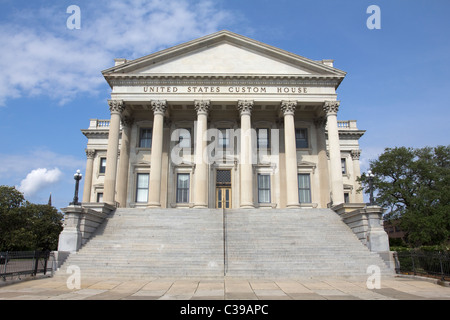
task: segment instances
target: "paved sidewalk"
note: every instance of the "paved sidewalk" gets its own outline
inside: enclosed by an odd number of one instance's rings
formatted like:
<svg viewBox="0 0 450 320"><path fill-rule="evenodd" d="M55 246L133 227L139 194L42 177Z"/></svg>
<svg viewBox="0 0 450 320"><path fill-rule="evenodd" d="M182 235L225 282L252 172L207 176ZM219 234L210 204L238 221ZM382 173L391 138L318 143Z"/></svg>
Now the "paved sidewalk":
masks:
<svg viewBox="0 0 450 320"><path fill-rule="evenodd" d="M336 278L322 279L288 279L282 280L217 278L211 279L170 279L154 278L134 280L116 279L81 279L81 285L79 289L69 289L66 277L59 276L52 278L45 278L18 282L0 286L0 300L157 300L263 300L424 300L450 300L450 287L445 287L422 279L398 277L381 278L381 289L367 289L366 279L352 280Z"/></svg>

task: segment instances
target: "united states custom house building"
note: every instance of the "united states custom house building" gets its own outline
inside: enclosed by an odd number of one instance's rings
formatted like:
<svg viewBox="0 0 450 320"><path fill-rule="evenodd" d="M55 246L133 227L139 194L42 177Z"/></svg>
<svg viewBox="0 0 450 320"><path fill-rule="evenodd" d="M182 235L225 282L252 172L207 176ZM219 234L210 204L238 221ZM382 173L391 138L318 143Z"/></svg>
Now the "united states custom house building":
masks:
<svg viewBox="0 0 450 320"><path fill-rule="evenodd" d="M116 59L113 67L102 72L111 89L111 97L104 102L110 113L110 119L91 119L88 128L81 130L87 139L86 154L87 158L82 203L62 208L65 214L64 228L59 239L58 252L68 257L63 264L80 266L84 275L99 276L241 276L245 277L300 276L366 276L367 269L375 266L389 275L392 262L387 235L382 226L382 207L364 204L357 180L360 173L359 140L366 131L358 129L355 120L337 120L341 108L356 108L340 102L336 91L347 74L334 67L332 60L314 61L228 31L221 31L134 60Z"/></svg>
<svg viewBox="0 0 450 320"><path fill-rule="evenodd" d="M91 119L88 128L81 131L87 138L87 161L82 202L87 203L103 202L117 207L180 208L294 208L298 207L325 208L343 203L363 203L356 178L360 175L359 154L359 140L365 131L357 128L356 120L338 120L339 109L349 107L339 101L336 91L347 73L333 67L333 60L314 61L228 31L221 31L216 33L133 60L116 59L114 66L102 72L111 89L111 98L104 104L110 111L110 119Z"/></svg>

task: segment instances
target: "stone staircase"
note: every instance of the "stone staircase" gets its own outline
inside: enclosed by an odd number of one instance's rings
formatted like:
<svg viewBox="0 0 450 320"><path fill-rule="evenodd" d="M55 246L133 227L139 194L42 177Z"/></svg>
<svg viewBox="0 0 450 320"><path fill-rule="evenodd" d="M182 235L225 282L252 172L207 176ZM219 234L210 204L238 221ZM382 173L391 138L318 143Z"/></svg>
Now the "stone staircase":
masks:
<svg viewBox="0 0 450 320"><path fill-rule="evenodd" d="M117 276L137 278L152 276L182 277L197 276L223 276L223 233L222 210L188 209L124 209L116 209L96 231L91 239L76 253L69 256L60 270L65 272L66 266L73 265L80 267L81 275L85 276L112 277Z"/></svg>
<svg viewBox="0 0 450 320"><path fill-rule="evenodd" d="M371 265L378 265L383 275L392 273L378 254L370 252L368 248L360 242L350 229L333 210L325 209L300 209L258 210L246 210L242 215L242 210L227 210L226 218L226 260L225 271L228 276L263 277L320 277L324 276L349 277L368 277L367 268Z"/></svg>
<svg viewBox="0 0 450 320"><path fill-rule="evenodd" d="M82 276L93 277L114 277L118 276L131 278L154 277L221 277L225 275L232 277L287 277L294 278L329 276L367 276L366 270L369 265L378 265L385 274L391 272L377 254L371 253L333 211L326 209L262 209L226 210L224 216L221 209L128 209L118 209L112 213L96 231L91 239L75 254L70 255L60 269L59 274L65 274L67 266L74 265L79 267Z"/></svg>

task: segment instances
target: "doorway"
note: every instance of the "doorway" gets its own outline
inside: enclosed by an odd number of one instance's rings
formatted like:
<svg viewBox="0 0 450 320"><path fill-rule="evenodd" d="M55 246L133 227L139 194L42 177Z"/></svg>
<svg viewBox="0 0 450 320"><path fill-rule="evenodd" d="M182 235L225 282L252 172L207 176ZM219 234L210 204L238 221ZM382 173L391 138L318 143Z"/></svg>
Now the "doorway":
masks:
<svg viewBox="0 0 450 320"><path fill-rule="evenodd" d="M232 204L231 191L231 170L217 170L216 173L216 208L230 209Z"/></svg>

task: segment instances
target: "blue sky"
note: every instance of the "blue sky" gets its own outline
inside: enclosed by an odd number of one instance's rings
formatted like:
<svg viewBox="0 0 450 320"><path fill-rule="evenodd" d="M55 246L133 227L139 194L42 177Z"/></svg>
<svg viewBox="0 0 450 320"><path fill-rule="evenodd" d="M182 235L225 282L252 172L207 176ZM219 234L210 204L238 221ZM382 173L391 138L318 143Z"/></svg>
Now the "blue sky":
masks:
<svg viewBox="0 0 450 320"><path fill-rule="evenodd" d="M74 187L73 173L79 168L84 174L86 158L84 150L87 142L80 130L88 127L90 118L109 119L107 100L110 96L110 89L100 72L112 66L115 58L134 59L168 47L225 29L314 60L334 59L336 67L348 73L338 90L338 98L341 102L338 118L342 120L357 119L359 128L367 131L360 141L362 170L387 147L401 146L418 147L449 144L450 75L450 2L446 0L388 0L276 0L209 0L189 1L185 0L87 1L1 0L0 16L0 184L20 186L29 202L46 203L51 192L54 205L59 208L66 206L72 200ZM370 5L378 5L381 10L381 30L369 30L365 23L370 15L365 12ZM70 14L65 11L72 4L81 8L81 28L70 30L66 24Z"/></svg>

